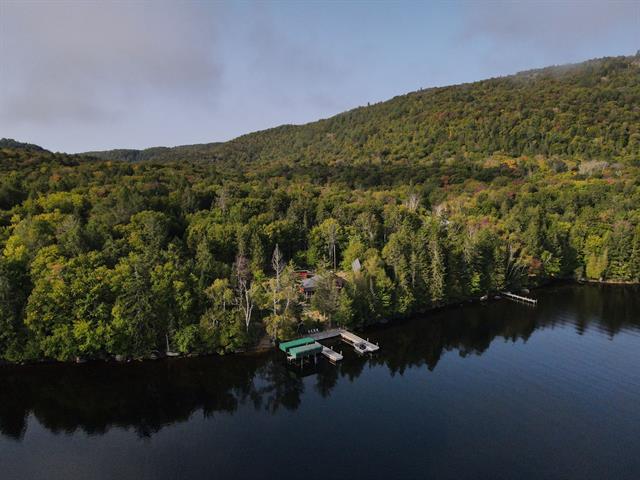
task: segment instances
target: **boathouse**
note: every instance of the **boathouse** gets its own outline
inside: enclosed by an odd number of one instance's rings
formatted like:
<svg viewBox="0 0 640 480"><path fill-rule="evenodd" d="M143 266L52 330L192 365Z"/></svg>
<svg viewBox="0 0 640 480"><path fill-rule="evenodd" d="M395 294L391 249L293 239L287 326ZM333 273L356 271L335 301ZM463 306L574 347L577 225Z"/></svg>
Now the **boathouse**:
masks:
<svg viewBox="0 0 640 480"><path fill-rule="evenodd" d="M323 347L320 343L315 342L312 344L304 345L292 348L289 350L288 355L289 359L292 360L305 359L303 358L314 356L322 352Z"/></svg>
<svg viewBox="0 0 640 480"><path fill-rule="evenodd" d="M280 343L279 347L287 356L288 360L303 360L304 358L314 356L322 352L323 346L314 339L309 337L306 337L286 342Z"/></svg>
<svg viewBox="0 0 640 480"><path fill-rule="evenodd" d="M299 339L283 342L279 344L279 349L284 352L288 354L291 349L316 343L315 339L309 337L305 337Z"/></svg>

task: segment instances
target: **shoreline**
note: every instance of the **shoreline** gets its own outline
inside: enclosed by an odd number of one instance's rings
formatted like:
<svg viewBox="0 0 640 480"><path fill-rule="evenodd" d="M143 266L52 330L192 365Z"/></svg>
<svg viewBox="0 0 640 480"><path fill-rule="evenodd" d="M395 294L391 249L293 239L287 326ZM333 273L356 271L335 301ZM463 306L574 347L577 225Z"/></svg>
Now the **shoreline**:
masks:
<svg viewBox="0 0 640 480"><path fill-rule="evenodd" d="M579 284L603 285L610 285L631 286L636 286L640 285L640 282L631 281L613 280L596 280L583 279L574 281Z"/></svg>
<svg viewBox="0 0 640 480"><path fill-rule="evenodd" d="M191 358L265 355L275 348L271 345L267 347L261 339L254 345L241 350L222 355L216 352L206 353L193 353L175 356L159 355L154 358L132 358L119 361L114 358L100 358L80 359L75 361L39 360L17 363L0 360L0 369L4 367L16 367L38 365L75 365L98 364L126 365L133 364L148 363L171 359L182 360ZM490 294L488 299L472 298L431 308L421 312L416 312L409 316L379 321L365 327L360 331L365 331L378 327L382 327L407 320L430 313L472 304L481 304L504 300L495 298L500 292L495 292ZM640 286L640 282L607 280L602 281L581 279L552 279L535 286L525 287L532 291L538 290L555 284L605 286L616 286L627 287Z"/></svg>

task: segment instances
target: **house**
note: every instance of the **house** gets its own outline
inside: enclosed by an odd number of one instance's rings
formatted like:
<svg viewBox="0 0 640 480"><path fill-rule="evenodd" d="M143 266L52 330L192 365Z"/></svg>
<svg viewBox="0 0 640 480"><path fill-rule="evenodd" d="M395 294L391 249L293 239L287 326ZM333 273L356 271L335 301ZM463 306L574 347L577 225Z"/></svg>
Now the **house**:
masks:
<svg viewBox="0 0 640 480"><path fill-rule="evenodd" d="M307 298L310 298L316 289L318 285L322 278L322 275L315 275L304 279L301 284L301 289ZM333 273L329 273L328 275L331 275L334 281L337 288L340 289L344 287L346 281L342 278Z"/></svg>
<svg viewBox="0 0 640 480"><path fill-rule="evenodd" d="M313 275L313 272L309 270L296 270L295 273L301 281L302 280L307 279Z"/></svg>

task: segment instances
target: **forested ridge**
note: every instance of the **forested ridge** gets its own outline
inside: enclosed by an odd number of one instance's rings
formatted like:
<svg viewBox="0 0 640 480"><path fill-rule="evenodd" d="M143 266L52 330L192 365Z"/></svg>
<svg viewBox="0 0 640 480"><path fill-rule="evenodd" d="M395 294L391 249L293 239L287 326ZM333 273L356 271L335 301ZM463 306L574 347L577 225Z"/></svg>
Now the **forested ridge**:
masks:
<svg viewBox="0 0 640 480"><path fill-rule="evenodd" d="M437 160L443 161L457 155L476 160L499 151L511 156L530 155L576 155L611 160L634 159L640 154L640 133L638 129L638 81L640 56L599 59L579 64L528 71L514 75L467 84L421 90L370 106L357 108L328 119L299 126L287 125L242 136L229 142L140 150L117 150L89 153L102 158L133 161L146 160L166 161L190 159L208 159L226 163L247 162L292 168L320 164L400 164Z"/></svg>
<svg viewBox="0 0 640 480"><path fill-rule="evenodd" d="M635 282L640 281L640 56L598 59L569 67L553 67L475 83L420 91L303 126L285 126L244 136L226 143L68 155L9 140L0 140L0 358L9 361L90 358L144 358L169 351L185 354L234 351L254 344L263 334L279 340L292 337L303 323L328 322L356 328L384 319L406 316L507 288L514 289L558 278ZM301 294L297 268L314 269L321 279L310 301ZM340 289L331 271L346 280Z"/></svg>

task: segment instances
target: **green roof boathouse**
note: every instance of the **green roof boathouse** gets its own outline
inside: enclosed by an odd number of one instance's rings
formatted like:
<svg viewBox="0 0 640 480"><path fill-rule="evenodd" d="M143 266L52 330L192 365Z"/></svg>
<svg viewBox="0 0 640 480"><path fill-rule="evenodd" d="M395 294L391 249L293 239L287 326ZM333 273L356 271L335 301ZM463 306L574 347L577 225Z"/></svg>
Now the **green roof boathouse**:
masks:
<svg viewBox="0 0 640 480"><path fill-rule="evenodd" d="M289 361L293 361L300 360L301 365L305 358L314 357L314 361L316 359L316 355L322 352L323 346L314 339L309 337L302 338L278 344L280 349L286 354Z"/></svg>

